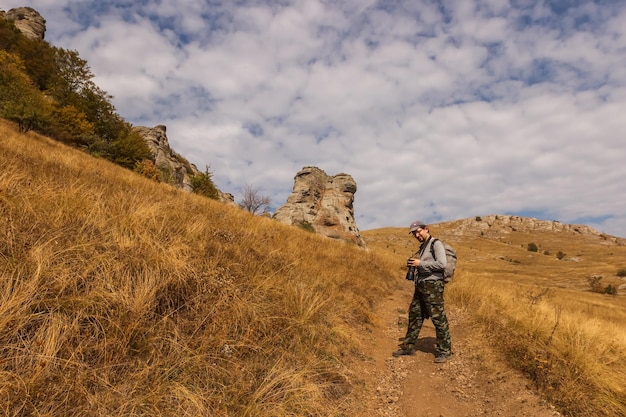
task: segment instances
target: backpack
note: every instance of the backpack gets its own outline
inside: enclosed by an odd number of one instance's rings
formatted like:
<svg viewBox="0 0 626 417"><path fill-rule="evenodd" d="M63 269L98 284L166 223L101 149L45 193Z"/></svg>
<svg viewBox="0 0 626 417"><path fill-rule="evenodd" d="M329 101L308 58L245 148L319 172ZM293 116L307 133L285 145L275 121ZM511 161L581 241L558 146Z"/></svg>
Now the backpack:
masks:
<svg viewBox="0 0 626 417"><path fill-rule="evenodd" d="M445 250L446 256L446 267L444 271L444 278L443 280L445 284L449 283L453 277L456 269L457 257L456 250L448 244L442 241ZM434 248L434 243L440 239L433 238L431 243L430 248L432 256L436 260Z"/></svg>

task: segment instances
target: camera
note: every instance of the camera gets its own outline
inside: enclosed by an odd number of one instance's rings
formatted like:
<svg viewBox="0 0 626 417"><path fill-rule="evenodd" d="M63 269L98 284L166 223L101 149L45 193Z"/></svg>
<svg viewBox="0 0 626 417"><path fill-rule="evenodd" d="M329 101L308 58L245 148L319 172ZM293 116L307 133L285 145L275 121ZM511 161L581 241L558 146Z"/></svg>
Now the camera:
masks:
<svg viewBox="0 0 626 417"><path fill-rule="evenodd" d="M406 280L413 281L415 280L417 272L417 267L409 265L409 264L412 260L412 258L408 258L410 259L407 259L407 266L408 270L406 275L405 278Z"/></svg>

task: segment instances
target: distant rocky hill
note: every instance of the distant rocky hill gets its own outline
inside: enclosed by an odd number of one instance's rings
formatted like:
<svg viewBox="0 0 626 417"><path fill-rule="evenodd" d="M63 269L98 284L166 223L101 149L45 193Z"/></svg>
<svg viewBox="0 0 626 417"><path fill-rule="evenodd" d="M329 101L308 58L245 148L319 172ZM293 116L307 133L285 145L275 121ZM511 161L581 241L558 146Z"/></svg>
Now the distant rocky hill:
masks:
<svg viewBox="0 0 626 417"><path fill-rule="evenodd" d="M589 226L581 224L566 224L558 221L540 220L534 218L511 215L487 215L447 222L449 234L466 236L474 234L479 234L486 237L500 237L512 232L519 231L527 232L538 231L546 231L563 232L587 235L591 237L596 237L609 243L626 244L626 239L612 236L602 233Z"/></svg>
<svg viewBox="0 0 626 417"><path fill-rule="evenodd" d="M341 173L331 177L319 168L310 166L304 168L295 175L293 190L284 206L277 209L273 217L277 220L290 225L304 225L308 224L314 228L317 233L332 238L350 241L362 247L366 247L366 243L361 236L355 221L353 203L357 188L357 184L349 174Z"/></svg>

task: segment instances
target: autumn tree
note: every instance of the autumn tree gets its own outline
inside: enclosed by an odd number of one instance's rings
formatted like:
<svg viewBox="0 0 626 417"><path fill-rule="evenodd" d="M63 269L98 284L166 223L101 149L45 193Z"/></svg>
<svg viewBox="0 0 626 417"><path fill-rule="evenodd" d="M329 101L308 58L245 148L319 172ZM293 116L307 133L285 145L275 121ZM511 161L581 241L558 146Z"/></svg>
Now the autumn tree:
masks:
<svg viewBox="0 0 626 417"><path fill-rule="evenodd" d="M41 127L47 119L50 112L50 106L29 78L23 71L24 65L21 59L15 55L4 51L0 51L0 116L17 123L19 131L24 132Z"/></svg>

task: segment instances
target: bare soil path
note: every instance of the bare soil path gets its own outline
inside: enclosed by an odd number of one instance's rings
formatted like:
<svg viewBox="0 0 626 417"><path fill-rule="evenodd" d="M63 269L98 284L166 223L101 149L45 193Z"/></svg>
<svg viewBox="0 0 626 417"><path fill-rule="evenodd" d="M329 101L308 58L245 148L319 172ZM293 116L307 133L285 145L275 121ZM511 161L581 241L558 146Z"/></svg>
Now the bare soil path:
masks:
<svg viewBox="0 0 626 417"><path fill-rule="evenodd" d="M406 328L406 311L412 295L412 283L408 283L379 304L377 314L380 320L372 329L368 337L367 346L372 349L363 353L370 358L369 366L364 367L362 376L366 387L362 400L365 409L357 417L383 416L388 417L444 417L489 416L520 417L524 416L541 417L552 417L561 415L553 407L544 403L532 389L532 383L519 373L508 368L495 352L491 351L481 338L478 331L470 327L465 313L447 307L454 352L449 361L443 364L435 364L433 360L435 355L435 332L430 320L426 321L419 338L418 350L415 355L395 358L390 354L397 349L398 338L404 335Z"/></svg>

